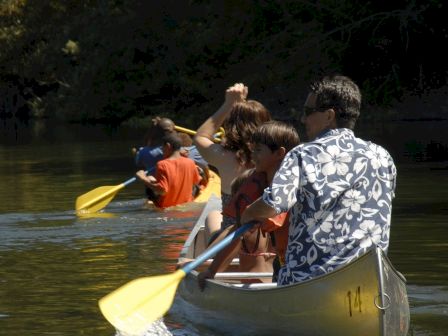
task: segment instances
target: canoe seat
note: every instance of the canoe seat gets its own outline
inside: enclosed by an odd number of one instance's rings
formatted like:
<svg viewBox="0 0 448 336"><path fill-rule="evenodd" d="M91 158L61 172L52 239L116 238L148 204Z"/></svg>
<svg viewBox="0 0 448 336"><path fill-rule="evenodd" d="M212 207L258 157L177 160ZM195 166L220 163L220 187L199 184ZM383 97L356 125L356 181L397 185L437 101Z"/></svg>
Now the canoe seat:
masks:
<svg viewBox="0 0 448 336"><path fill-rule="evenodd" d="M270 272L224 272L222 273L216 273L214 278L217 279L246 279L265 278L272 278L272 273Z"/></svg>
<svg viewBox="0 0 448 336"><path fill-rule="evenodd" d="M232 287L235 287L245 289L264 289L275 288L277 287L277 283L253 283L251 284L231 284Z"/></svg>

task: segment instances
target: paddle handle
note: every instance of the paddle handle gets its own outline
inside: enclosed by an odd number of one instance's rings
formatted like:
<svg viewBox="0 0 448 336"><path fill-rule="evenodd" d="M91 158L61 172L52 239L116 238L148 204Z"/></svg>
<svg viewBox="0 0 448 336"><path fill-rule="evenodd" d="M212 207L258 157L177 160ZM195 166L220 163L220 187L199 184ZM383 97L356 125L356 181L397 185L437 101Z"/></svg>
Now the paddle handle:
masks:
<svg viewBox="0 0 448 336"><path fill-rule="evenodd" d="M251 228L251 227L257 223L257 221L252 221L245 224L227 236L221 241L208 250L201 254L198 258L193 261L189 263L184 267L182 269L186 274L190 272L198 266L200 265L208 259L212 257L229 244Z"/></svg>
<svg viewBox="0 0 448 336"><path fill-rule="evenodd" d="M174 127L176 131L186 133L186 134L194 136L196 133L197 132L183 127L181 127L176 125L175 127Z"/></svg>
<svg viewBox="0 0 448 336"><path fill-rule="evenodd" d="M197 132L186 128L175 125L177 126L174 127L176 131L185 133L192 136L196 135ZM220 138L223 134L223 132L219 132L215 134L214 133L213 141L217 143L221 142L221 138L220 140L219 136Z"/></svg>
<svg viewBox="0 0 448 336"><path fill-rule="evenodd" d="M134 182L135 180L136 182L136 177L133 177L129 179L123 183L123 186L126 186Z"/></svg>
<svg viewBox="0 0 448 336"><path fill-rule="evenodd" d="M123 187L124 187L134 182L137 178L134 176L123 183ZM146 170L145 173L147 176L151 171L152 173L155 169L155 167L153 168L149 169L151 170Z"/></svg>

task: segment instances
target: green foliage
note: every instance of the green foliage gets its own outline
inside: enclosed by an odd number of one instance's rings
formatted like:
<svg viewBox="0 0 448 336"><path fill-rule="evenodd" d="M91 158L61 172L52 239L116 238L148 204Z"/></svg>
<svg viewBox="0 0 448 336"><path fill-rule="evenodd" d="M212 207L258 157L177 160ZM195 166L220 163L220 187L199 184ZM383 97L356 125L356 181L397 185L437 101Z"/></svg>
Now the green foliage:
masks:
<svg viewBox="0 0 448 336"><path fill-rule="evenodd" d="M224 89L235 82L244 82L250 86L250 96L263 101L278 117L287 118L290 110L302 104L307 84L312 77L329 72L340 72L352 77L360 84L367 104L390 105L409 92L420 94L446 84L446 51L441 51L447 35L443 8L447 7L443 1L360 2L345 0L299 1L294 0L272 1L265 0L185 1L39 0L4 0L0 6L0 93L5 99L0 111L1 116L46 117L81 122L99 122L118 124L130 118L141 118L151 115L166 115L187 126L194 126L218 107L222 100ZM429 43L428 35L432 37L434 44Z"/></svg>

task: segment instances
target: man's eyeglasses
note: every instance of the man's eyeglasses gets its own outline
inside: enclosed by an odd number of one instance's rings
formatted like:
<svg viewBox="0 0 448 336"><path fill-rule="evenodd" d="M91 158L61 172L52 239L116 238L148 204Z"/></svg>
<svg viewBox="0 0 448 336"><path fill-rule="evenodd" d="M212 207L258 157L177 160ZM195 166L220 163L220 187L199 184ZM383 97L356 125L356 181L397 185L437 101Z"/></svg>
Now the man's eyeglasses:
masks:
<svg viewBox="0 0 448 336"><path fill-rule="evenodd" d="M303 114L308 117L309 116L314 113L319 111L323 109L322 108L318 108L314 107L304 106L303 109Z"/></svg>

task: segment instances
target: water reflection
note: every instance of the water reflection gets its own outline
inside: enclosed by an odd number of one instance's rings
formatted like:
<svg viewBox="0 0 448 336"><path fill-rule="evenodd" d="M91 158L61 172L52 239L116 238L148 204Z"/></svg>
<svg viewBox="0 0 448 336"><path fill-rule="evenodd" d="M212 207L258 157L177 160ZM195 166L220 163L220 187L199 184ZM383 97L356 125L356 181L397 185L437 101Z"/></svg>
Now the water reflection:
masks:
<svg viewBox="0 0 448 336"><path fill-rule="evenodd" d="M98 299L134 278L172 272L180 249L201 208L198 204L162 211L145 208L143 186L136 182L121 190L103 212L89 217L75 216L74 205L76 197L99 186L120 184L134 174L130 149L139 141L137 133L114 134L88 127L84 129L66 127L61 130L40 129L39 137L52 132L48 137L38 138L35 133L9 140L0 147L0 174L3 178L0 194L0 325L2 332L8 335L83 335L112 336L116 332L103 318L97 304ZM447 162L433 162L427 150L431 140L441 142L447 136L446 123L420 132L412 125L404 136L389 126L378 129L373 126L362 130L362 136L383 144L397 157L398 180L393 212L389 256L393 263L407 278L411 307L411 336L445 335L447 330L448 280L448 245L446 241L448 234L448 177ZM211 331L190 324L177 313L182 308L176 300L174 308L164 319L172 335L215 335ZM413 146L417 137L421 146ZM415 155L417 147L421 155ZM429 161L417 162L413 159Z"/></svg>

